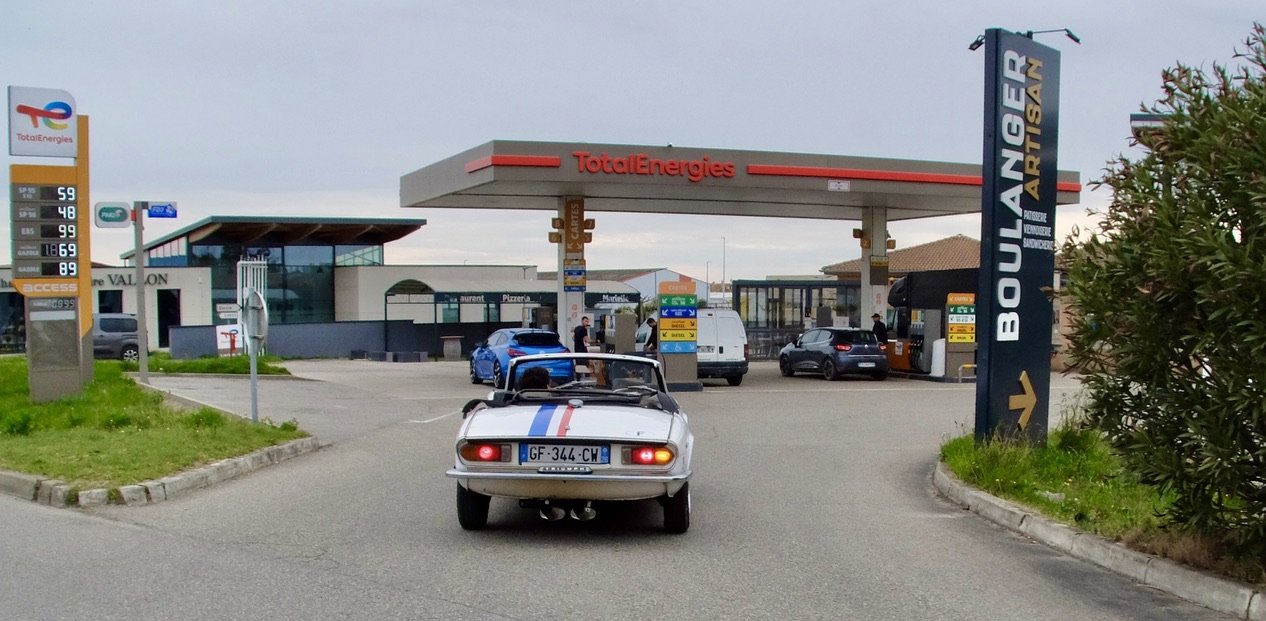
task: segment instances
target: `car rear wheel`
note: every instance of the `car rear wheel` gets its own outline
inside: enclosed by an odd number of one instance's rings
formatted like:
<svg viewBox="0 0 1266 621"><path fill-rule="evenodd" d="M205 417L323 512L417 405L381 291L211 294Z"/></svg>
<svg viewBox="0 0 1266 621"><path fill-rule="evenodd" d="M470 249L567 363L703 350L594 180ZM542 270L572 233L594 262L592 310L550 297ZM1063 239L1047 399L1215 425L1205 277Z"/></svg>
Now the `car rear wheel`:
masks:
<svg viewBox="0 0 1266 621"><path fill-rule="evenodd" d="M475 363L473 359L470 362L470 379L472 384L482 384L483 382L482 378L478 374L475 368Z"/></svg>
<svg viewBox="0 0 1266 621"><path fill-rule="evenodd" d="M738 386L742 383L743 379L743 375L733 375L725 377L730 386Z"/></svg>
<svg viewBox="0 0 1266 621"><path fill-rule="evenodd" d="M121 358L126 361L133 362L139 362L139 350L137 346L133 345L126 345L121 352Z"/></svg>
<svg viewBox="0 0 1266 621"><path fill-rule="evenodd" d="M660 499L664 512L664 530L670 534L680 534L689 530L691 507L689 484L685 483L675 496L670 497L664 496Z"/></svg>
<svg viewBox="0 0 1266 621"><path fill-rule="evenodd" d="M459 523L464 530L481 530L486 526L489 508L490 497L468 490L459 483L457 486L456 501Z"/></svg>
<svg viewBox="0 0 1266 621"><path fill-rule="evenodd" d="M786 377L790 377L794 375L795 371L791 364L787 355L779 358L779 369L782 376Z"/></svg>
<svg viewBox="0 0 1266 621"><path fill-rule="evenodd" d="M823 360L821 365L823 377L829 381L834 381L840 379L834 362L829 358Z"/></svg>

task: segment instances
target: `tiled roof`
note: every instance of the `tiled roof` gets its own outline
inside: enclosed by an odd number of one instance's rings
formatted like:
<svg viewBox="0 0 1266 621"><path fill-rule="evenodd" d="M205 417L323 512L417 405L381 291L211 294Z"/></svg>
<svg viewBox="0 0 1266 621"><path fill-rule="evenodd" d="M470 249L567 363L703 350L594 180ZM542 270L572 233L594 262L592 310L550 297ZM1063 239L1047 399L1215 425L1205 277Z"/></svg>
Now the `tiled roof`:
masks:
<svg viewBox="0 0 1266 621"><path fill-rule="evenodd" d="M980 242L973 238L959 234L948 238L889 252L889 273L894 276L915 272L936 271L975 268L979 267L980 253ZM861 258L826 266L820 269L824 274L835 275L859 274L861 269Z"/></svg>

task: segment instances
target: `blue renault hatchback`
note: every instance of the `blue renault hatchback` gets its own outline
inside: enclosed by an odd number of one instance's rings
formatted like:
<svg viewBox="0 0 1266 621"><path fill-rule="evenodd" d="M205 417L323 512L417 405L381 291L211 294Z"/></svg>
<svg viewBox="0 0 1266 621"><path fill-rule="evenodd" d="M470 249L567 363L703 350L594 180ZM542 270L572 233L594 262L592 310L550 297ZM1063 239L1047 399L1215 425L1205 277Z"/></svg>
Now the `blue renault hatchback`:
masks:
<svg viewBox="0 0 1266 621"><path fill-rule="evenodd" d="M496 331L477 345L471 356L470 363L470 379L473 384L479 384L490 380L496 388L504 388L504 372L508 367L511 358L531 354L556 353L569 351L561 342L558 334L550 330L526 328L509 328ZM540 363L549 369L551 377L560 379L570 378L574 370L567 361Z"/></svg>

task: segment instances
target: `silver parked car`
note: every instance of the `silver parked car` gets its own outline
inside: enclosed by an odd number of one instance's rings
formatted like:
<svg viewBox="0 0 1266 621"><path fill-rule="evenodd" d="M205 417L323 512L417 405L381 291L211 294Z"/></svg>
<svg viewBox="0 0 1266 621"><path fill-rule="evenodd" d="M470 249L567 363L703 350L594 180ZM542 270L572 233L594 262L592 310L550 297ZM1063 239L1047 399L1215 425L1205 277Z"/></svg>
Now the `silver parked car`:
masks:
<svg viewBox="0 0 1266 621"><path fill-rule="evenodd" d="M136 317L130 314L114 313L105 313L94 316L93 337L94 358L112 358L133 361L139 360L138 334L138 325Z"/></svg>

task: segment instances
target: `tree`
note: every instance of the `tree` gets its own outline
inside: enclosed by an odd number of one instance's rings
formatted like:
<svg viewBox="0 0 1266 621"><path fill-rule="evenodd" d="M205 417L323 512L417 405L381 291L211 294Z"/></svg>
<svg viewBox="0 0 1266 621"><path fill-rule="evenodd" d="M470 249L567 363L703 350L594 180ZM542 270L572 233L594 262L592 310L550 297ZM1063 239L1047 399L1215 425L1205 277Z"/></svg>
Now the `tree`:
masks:
<svg viewBox="0 0 1266 621"><path fill-rule="evenodd" d="M1072 323L1072 363L1084 370L1090 422L1102 430L1141 479L1177 494L1169 515L1177 523L1225 539L1260 558L1266 551L1266 31L1256 23L1235 69L1216 64L1209 72L1182 65L1163 73L1163 99L1146 111L1163 116L1163 126L1138 133L1136 139L1148 152L1135 162L1122 156L1111 162L1101 183L1113 189L1113 198L1096 232L1068 239L1062 248L1068 260L1068 293L1078 312Z"/></svg>

